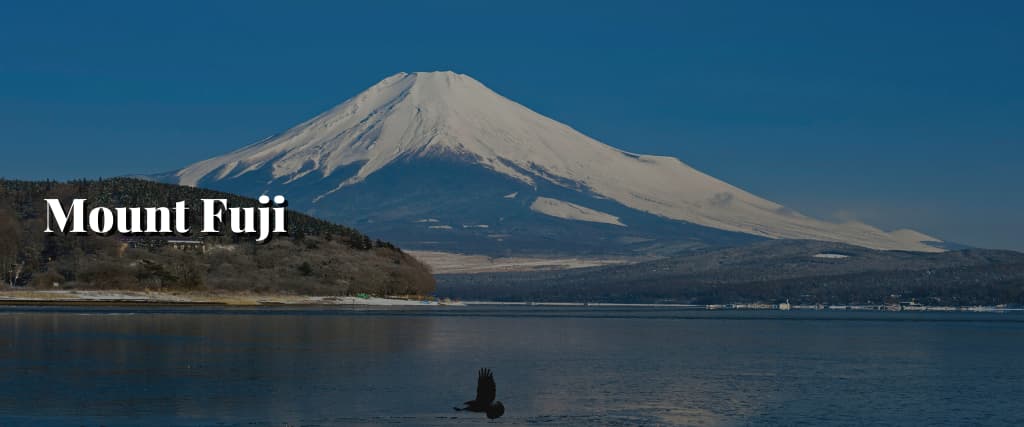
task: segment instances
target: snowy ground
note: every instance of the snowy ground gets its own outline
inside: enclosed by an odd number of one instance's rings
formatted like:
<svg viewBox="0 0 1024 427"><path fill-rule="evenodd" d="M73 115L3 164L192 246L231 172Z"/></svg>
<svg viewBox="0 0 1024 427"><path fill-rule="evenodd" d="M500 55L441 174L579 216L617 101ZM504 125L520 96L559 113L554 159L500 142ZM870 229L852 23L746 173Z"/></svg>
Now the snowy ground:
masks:
<svg viewBox="0 0 1024 427"><path fill-rule="evenodd" d="M531 210L551 216L566 219L610 224L620 226L625 226L618 217L602 212L572 203L545 197L538 197L531 205Z"/></svg>
<svg viewBox="0 0 1024 427"><path fill-rule="evenodd" d="M842 259L849 258L849 255L832 253L820 253L813 255L814 258L835 259Z"/></svg>
<svg viewBox="0 0 1024 427"><path fill-rule="evenodd" d="M421 261L429 265L435 274L454 274L498 272L569 269L628 263L638 261L633 259L621 258L548 258L510 257L494 258L482 255L471 255L431 251L406 251Z"/></svg>

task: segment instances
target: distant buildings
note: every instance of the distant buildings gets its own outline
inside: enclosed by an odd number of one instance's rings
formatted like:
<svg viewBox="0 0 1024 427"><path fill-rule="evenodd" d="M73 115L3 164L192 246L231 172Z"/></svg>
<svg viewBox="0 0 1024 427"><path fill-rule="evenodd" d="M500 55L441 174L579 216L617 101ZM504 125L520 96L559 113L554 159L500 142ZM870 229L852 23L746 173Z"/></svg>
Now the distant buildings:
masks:
<svg viewBox="0 0 1024 427"><path fill-rule="evenodd" d="M128 236L119 238L122 244L122 249L129 248L154 249L164 247L170 247L178 250L187 251L192 251L206 254L207 248L206 242L201 238L184 238L180 236Z"/></svg>

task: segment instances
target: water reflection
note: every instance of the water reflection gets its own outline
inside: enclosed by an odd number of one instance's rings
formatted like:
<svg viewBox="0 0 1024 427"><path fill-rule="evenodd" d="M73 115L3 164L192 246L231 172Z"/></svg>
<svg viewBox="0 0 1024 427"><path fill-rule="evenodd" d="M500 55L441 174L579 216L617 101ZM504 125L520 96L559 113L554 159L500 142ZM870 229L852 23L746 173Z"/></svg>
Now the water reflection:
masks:
<svg viewBox="0 0 1024 427"><path fill-rule="evenodd" d="M485 420L478 414L455 414L449 409L473 394L477 367L493 368L500 398L508 406L502 424L674 424L713 425L851 422L855 423L988 422L1020 424L1015 397L1021 395L1024 367L1017 356L1024 347L1024 322L978 321L982 317L746 318L742 316L668 311L511 309L479 309L374 311L356 310L28 310L0 312L0 368L5 373L0 386L0 424L140 424L378 424L391 423L476 425Z"/></svg>
<svg viewBox="0 0 1024 427"><path fill-rule="evenodd" d="M139 314L123 315L48 313L32 313L3 316L7 333L0 357L10 383L0 397L0 408L42 414L70 412L77 414L165 414L198 418L239 415L261 418L287 419L325 412L335 415L340 407L360 407L360 399L369 402L377 389L402 382L380 370L381 366L393 366L395 372L403 372L401 365L391 365L407 355L420 353L431 339L435 318L408 319L389 317L225 315L207 314ZM337 393L356 390L367 392L346 394L340 401ZM32 402L31 408L24 408L24 402Z"/></svg>

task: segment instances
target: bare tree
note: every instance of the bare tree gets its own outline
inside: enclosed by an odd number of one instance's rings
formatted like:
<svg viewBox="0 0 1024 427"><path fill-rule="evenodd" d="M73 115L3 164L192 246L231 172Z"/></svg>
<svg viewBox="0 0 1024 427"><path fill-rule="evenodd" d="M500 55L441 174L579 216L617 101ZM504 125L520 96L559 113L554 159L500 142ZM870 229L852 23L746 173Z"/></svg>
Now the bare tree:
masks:
<svg viewBox="0 0 1024 427"><path fill-rule="evenodd" d="M0 206L0 267L2 270L4 282L9 283L13 288L17 277L20 273L21 269L18 265L18 259L20 235L20 231L18 222L15 217L13 212Z"/></svg>

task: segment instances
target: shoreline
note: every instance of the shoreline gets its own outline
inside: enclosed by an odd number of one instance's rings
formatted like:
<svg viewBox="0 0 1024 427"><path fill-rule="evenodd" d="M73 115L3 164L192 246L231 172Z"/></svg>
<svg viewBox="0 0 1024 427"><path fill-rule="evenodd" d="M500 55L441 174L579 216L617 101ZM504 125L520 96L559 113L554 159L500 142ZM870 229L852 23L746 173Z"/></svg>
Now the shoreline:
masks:
<svg viewBox="0 0 1024 427"><path fill-rule="evenodd" d="M604 308L631 308L676 309L700 311L824 311L828 312L847 311L874 312L952 312L1005 313L1024 312L1024 308L989 306L915 306L898 309L882 306L837 305L833 306L809 306L793 305L785 309L773 304L724 304L720 305L623 303L565 302L456 301L445 299L418 299L395 297L345 296L324 296L219 292L175 292L96 290L22 290L0 289L0 306L148 306L152 307L169 306L262 307L284 306L383 307L448 307L493 306Z"/></svg>
<svg viewBox="0 0 1024 427"><path fill-rule="evenodd" d="M462 301L465 306L524 306L557 307L585 307L598 308L602 307L635 308L670 308L690 310L711 311L821 311L834 312L847 311L870 312L966 312L1003 313L1024 312L1024 308L1012 308L996 306L928 306L918 305L896 309L892 306L876 305L834 305L830 306L792 305L787 308L780 308L778 304L713 304L707 305L667 303L663 304L651 303L620 303L588 302L513 302L491 301Z"/></svg>
<svg viewBox="0 0 1024 427"><path fill-rule="evenodd" d="M177 293L146 291L92 290L11 290L0 290L0 305L33 306L243 306L370 306L374 307L411 306L462 306L461 302L431 300L423 299L367 297L351 296L321 296L216 292Z"/></svg>

